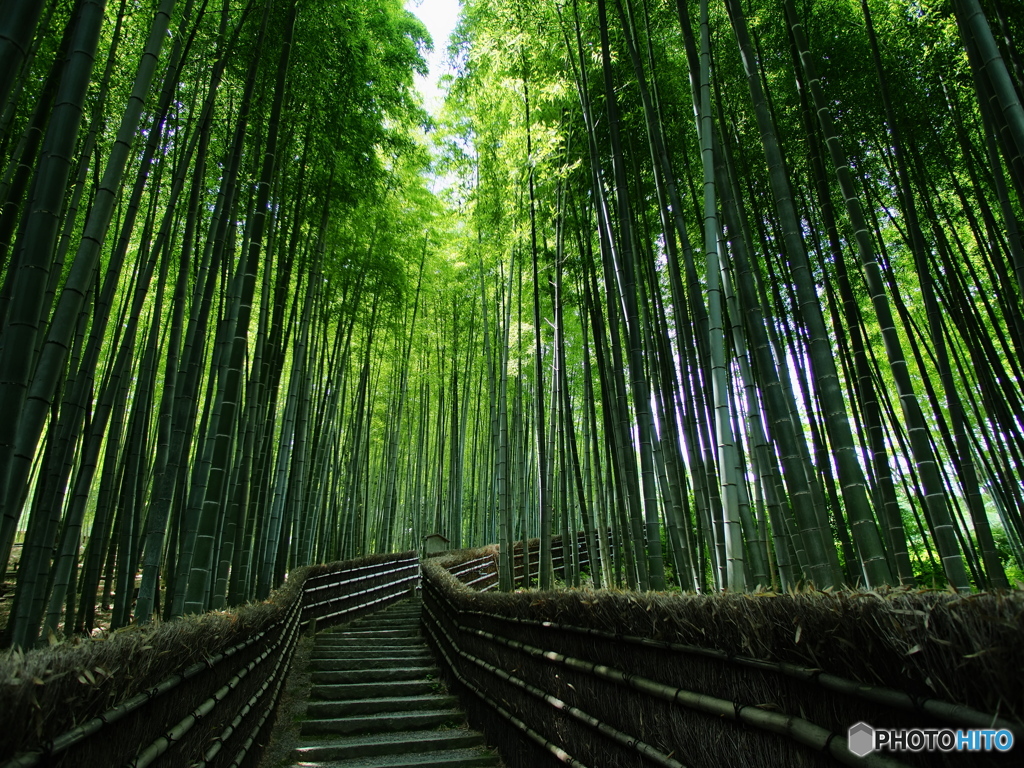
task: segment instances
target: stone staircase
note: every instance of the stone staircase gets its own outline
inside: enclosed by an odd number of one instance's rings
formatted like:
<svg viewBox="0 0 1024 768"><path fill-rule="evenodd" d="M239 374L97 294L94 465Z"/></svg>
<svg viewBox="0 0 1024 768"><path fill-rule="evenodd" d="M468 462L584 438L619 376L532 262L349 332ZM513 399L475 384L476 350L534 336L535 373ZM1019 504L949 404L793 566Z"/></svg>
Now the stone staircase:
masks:
<svg viewBox="0 0 1024 768"><path fill-rule="evenodd" d="M309 664L312 685L302 730L302 744L294 751L295 768L317 767L332 768L469 768L473 766L501 766L495 753L485 748L482 735L469 729L454 696L445 694L437 679L437 669L420 631L420 601L409 599L349 624L317 635Z"/></svg>

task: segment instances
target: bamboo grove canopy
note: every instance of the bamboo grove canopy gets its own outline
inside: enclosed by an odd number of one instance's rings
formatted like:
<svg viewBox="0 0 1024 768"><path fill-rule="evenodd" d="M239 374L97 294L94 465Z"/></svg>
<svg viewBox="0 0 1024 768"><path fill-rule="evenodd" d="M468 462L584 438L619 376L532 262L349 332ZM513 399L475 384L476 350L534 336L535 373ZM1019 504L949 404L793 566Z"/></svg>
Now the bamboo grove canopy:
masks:
<svg viewBox="0 0 1024 768"><path fill-rule="evenodd" d="M292 567L414 547L435 532L456 548L501 542L501 586L552 586L551 537L583 531L589 564L564 551L566 583L703 591L899 585L1004 589L1024 577L1024 299L1024 56L1024 13L1004 0L555 0L467 0L449 52L453 73L440 113L428 116L413 85L431 41L421 23L396 0L5 0L0 19L0 553L9 645L264 599ZM514 585L511 542L539 536L536 559Z"/></svg>

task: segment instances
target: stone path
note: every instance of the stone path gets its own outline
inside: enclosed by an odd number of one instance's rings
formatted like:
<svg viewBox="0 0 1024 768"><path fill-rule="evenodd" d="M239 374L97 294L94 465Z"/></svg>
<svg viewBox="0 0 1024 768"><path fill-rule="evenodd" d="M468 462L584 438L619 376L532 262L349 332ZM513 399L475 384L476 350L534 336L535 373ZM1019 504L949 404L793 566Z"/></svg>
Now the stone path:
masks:
<svg viewBox="0 0 1024 768"><path fill-rule="evenodd" d="M420 631L420 601L410 599L334 630L318 633L309 663L312 685L302 730L302 745L295 750L293 768L467 768L474 766L501 766L495 752L485 748L482 734L468 729L455 697L445 693L437 680L437 668Z"/></svg>

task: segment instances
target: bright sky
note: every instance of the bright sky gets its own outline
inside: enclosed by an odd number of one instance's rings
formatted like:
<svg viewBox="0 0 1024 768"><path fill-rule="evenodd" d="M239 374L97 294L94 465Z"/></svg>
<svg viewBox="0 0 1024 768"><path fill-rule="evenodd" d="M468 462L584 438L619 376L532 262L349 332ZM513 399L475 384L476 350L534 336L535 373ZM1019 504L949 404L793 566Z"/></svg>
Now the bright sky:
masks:
<svg viewBox="0 0 1024 768"><path fill-rule="evenodd" d="M423 97L426 108L432 113L436 113L441 106L443 95L438 87L439 78L449 69L444 64L449 38L456 25L460 11L460 0L407 0L406 8L420 18L427 28L433 40L434 50L427 59L430 69L430 76L425 78L416 75L416 84Z"/></svg>

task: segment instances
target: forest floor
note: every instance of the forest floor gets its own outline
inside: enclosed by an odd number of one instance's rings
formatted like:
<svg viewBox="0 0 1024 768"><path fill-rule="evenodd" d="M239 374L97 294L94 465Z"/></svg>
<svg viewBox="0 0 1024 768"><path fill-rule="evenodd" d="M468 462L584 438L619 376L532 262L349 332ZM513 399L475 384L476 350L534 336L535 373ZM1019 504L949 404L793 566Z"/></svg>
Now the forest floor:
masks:
<svg viewBox="0 0 1024 768"><path fill-rule="evenodd" d="M17 579L17 572L21 557L22 549L22 544L19 542L14 545L4 580L0 584L0 633L7 626L14 599L14 595ZM103 602L97 605L96 609L93 635L100 634L109 629L111 623L113 610L113 595L110 602ZM140 576L136 576L136 588L138 588Z"/></svg>

